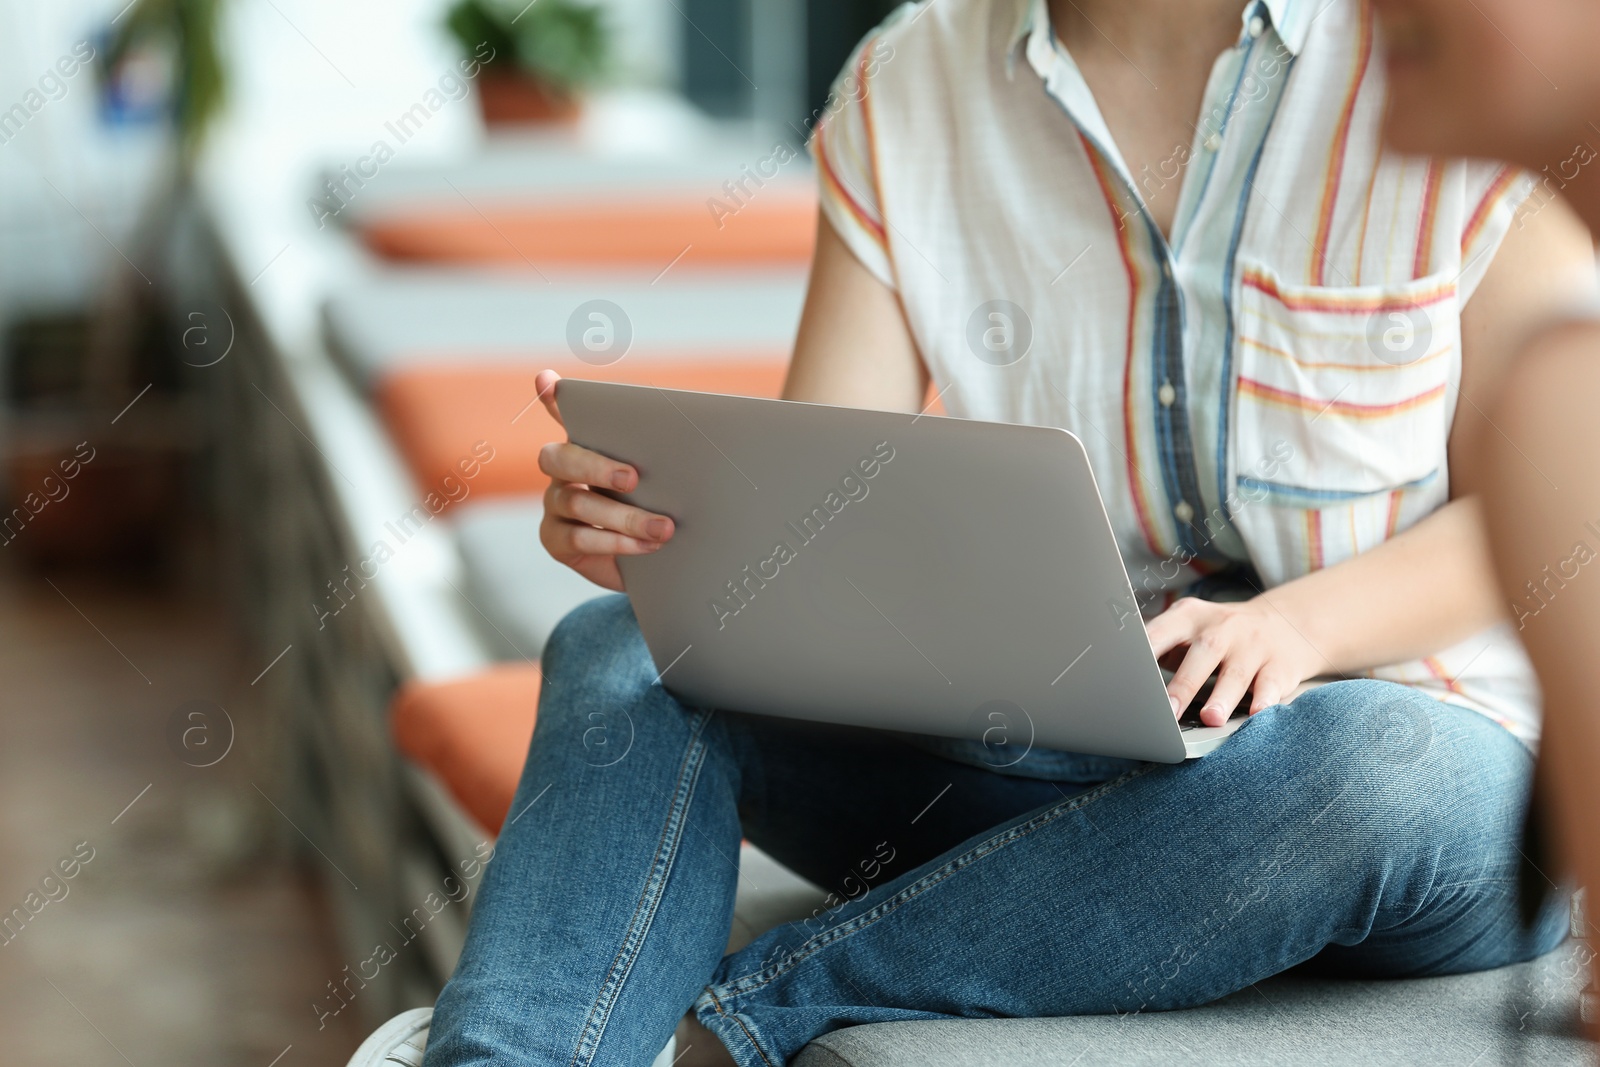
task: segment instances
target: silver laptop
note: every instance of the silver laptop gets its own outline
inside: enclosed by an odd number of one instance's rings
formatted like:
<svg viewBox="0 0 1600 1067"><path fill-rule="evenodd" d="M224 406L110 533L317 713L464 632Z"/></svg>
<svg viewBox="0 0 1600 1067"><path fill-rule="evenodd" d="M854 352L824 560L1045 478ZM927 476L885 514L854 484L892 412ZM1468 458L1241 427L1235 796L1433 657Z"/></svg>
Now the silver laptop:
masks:
<svg viewBox="0 0 1600 1067"><path fill-rule="evenodd" d="M1245 720L1214 728L1176 721L1082 444L1066 430L563 379L556 394L571 441L637 467L641 484L619 498L675 519L676 535L655 555L622 558L621 573L663 686L691 705L971 739L983 743L1000 767L1039 747L1174 763L1211 751Z"/></svg>

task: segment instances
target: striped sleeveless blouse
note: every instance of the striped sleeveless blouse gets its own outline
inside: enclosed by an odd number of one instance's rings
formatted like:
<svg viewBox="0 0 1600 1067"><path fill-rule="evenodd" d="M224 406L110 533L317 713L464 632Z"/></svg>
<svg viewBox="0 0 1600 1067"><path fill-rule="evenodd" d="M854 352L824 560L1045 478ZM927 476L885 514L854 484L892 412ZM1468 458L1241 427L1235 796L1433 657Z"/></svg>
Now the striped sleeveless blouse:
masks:
<svg viewBox="0 0 1600 1067"><path fill-rule="evenodd" d="M1065 427L1086 445L1136 593L1137 604L1107 608L1154 615L1178 595L1235 574L1264 589L1347 559L1404 530L1449 500L1448 433L1460 396L1460 314L1532 185L1531 177L1496 164L1396 157L1378 143L1384 84L1371 15L1358 0L1256 0L1244 7L1238 43L1215 62L1192 143L1134 175L1120 157L1085 81L1050 27L1045 0L932 0L906 5L864 41L839 78L811 136L826 216L861 262L900 297L916 343L950 415ZM1532 670L1510 625L1501 625L1428 657L1367 672L1491 716L1530 745L1537 739L1538 697ZM1181 183L1170 240L1147 216L1141 196L1167 182Z"/></svg>

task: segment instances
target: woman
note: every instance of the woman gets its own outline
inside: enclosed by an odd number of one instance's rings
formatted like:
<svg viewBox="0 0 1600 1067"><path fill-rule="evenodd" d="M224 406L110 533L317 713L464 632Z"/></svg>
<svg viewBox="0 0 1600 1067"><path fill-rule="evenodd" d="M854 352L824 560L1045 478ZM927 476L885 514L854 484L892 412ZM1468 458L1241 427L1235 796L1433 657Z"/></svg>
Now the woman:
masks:
<svg viewBox="0 0 1600 1067"><path fill-rule="evenodd" d="M1600 585L1581 577L1600 546L1600 485L1593 473L1600 440L1595 428L1595 404L1600 392L1600 306L1593 301L1527 341L1492 412L1495 429L1479 442L1490 535L1499 578L1543 690L1548 727L1542 752L1553 826L1582 884L1600 886L1600 839L1591 814L1600 810L1600 719L1594 714L1600 669L1593 652L1600 635ZM1524 219L1561 199L1569 202L1592 231L1600 232L1600 72L1592 49L1600 37L1600 4L1592 0L1541 0L1535 3L1477 0L1472 7L1453 0L1387 0L1376 6L1392 44L1387 53L1392 105L1385 135L1402 150L1491 156L1516 161L1536 176L1537 186L1522 210Z"/></svg>
<svg viewBox="0 0 1600 1067"><path fill-rule="evenodd" d="M829 1029L883 1020L1130 1012L1202 1004L1304 961L1342 972L1404 977L1497 967L1550 949L1564 934L1560 901L1524 934L1510 887L1537 723L1535 691L1486 559L1470 458L1459 449L1497 388L1512 344L1586 282L1589 252L1581 230L1558 205L1511 226L1528 184L1501 166L1396 157L1378 148L1384 86L1369 9L1350 0L1138 0L936 0L903 9L860 47L813 139L825 210L786 397L916 412L931 381L952 415L1067 426L1085 442L1159 655L1177 668L1169 688L1175 713L1201 697L1203 721L1219 724L1242 699L1255 717L1213 754L1179 767L1037 751L1001 773L963 745L680 706L661 686L623 597L579 608L549 642L537 732L457 969L434 1012L426 1063L647 1064L690 1009L733 1063L780 1064ZM673 524L588 490L637 484L633 469L563 443L547 448L546 548L600 585L622 589L616 557L658 550ZM724 959L741 834L823 887L875 865L870 891L809 923L779 927ZM583 731L624 710L635 729L629 757L605 768L584 759ZM427 1026L425 1012L373 1038L374 1055Z"/></svg>

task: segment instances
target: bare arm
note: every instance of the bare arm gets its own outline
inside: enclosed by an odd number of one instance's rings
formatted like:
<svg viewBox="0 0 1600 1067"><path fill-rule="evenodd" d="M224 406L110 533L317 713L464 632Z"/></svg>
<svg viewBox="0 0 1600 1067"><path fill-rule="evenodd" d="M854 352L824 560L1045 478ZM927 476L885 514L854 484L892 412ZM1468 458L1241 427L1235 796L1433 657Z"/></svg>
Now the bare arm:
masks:
<svg viewBox="0 0 1600 1067"><path fill-rule="evenodd" d="M888 410L918 411L929 378L917 351L897 295L875 278L854 256L824 216L819 216L818 237L805 306L784 390L784 399Z"/></svg>
<svg viewBox="0 0 1600 1067"><path fill-rule="evenodd" d="M1510 443L1485 449L1484 511L1504 595L1525 604L1519 632L1538 674L1545 707L1541 756L1552 792L1547 798L1565 858L1592 896L1600 890L1600 830L1591 814L1600 809L1600 778L1594 771L1600 748L1600 657L1594 653L1600 618L1600 484L1594 460L1600 453L1600 429L1593 414L1600 399L1600 324L1566 326L1540 338L1522 355L1491 415ZM1543 600L1528 597L1525 582L1539 585Z"/></svg>
<svg viewBox="0 0 1600 1067"><path fill-rule="evenodd" d="M1215 669L1220 679L1201 717L1219 724L1248 689L1253 689L1252 712L1288 698L1302 681L1322 674L1341 674L1421 656L1450 646L1506 617L1506 605L1497 588L1475 491L1483 482L1480 440L1499 433L1483 414L1524 339L1552 321L1593 283L1593 254L1586 232L1567 208L1556 201L1510 232L1462 315L1462 390L1449 444L1453 501L1406 531L1366 553L1278 587L1243 605L1211 605L1183 600L1150 624L1152 642L1159 655L1188 644L1190 651L1168 689L1184 708Z"/></svg>

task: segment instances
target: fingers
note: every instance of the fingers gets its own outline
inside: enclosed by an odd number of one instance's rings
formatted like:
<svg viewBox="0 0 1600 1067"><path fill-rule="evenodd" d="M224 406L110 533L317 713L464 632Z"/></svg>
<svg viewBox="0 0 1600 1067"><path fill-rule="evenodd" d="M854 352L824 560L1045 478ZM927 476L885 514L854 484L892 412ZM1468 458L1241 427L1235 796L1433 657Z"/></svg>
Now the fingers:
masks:
<svg viewBox="0 0 1600 1067"><path fill-rule="evenodd" d="M594 583L610 590L622 592L624 587L616 556L611 554L584 555L578 546L575 531L579 529L578 525L553 514L547 509L540 526L540 540L552 557Z"/></svg>
<svg viewBox="0 0 1600 1067"><path fill-rule="evenodd" d="M1185 598L1178 601L1146 624L1147 636L1158 660L1195 638L1203 627L1207 617L1206 602L1193 598Z"/></svg>
<svg viewBox="0 0 1600 1067"><path fill-rule="evenodd" d="M552 479L544 494L545 514L540 526L540 540L552 557L604 588L623 591L623 582L617 563L618 556L643 555L658 551L676 530L672 520L597 493L590 486L626 492L638 487L638 472L628 465L567 442L551 442L539 451L539 468ZM553 417L560 418L554 395L559 376L547 370L536 376L539 397Z"/></svg>
<svg viewBox="0 0 1600 1067"><path fill-rule="evenodd" d="M578 485L559 483L546 492L547 511L567 520L624 534L639 541L661 543L669 539L674 531L672 519L603 496Z"/></svg>
<svg viewBox="0 0 1600 1067"><path fill-rule="evenodd" d="M1209 623L1212 606L1198 599L1184 597L1146 624L1148 638L1158 661L1176 673L1167 687L1174 715L1181 716L1220 659L1220 651L1213 652L1214 641L1203 636Z"/></svg>
<svg viewBox="0 0 1600 1067"><path fill-rule="evenodd" d="M560 375L553 371L546 369L538 373L535 380L536 390L538 396L548 413L560 424L564 426L557 404L556 395L556 384L560 379Z"/></svg>
<svg viewBox="0 0 1600 1067"><path fill-rule="evenodd" d="M1159 663L1177 666L1167 688L1175 713L1181 716L1215 673L1216 679L1199 712L1200 723L1209 727L1223 726L1248 694L1250 714L1290 699L1303 678L1296 658L1285 645L1293 644L1289 635L1274 617L1265 614L1253 603L1217 604L1187 598L1179 601L1147 625L1147 633Z"/></svg>
<svg viewBox="0 0 1600 1067"><path fill-rule="evenodd" d="M1292 673L1276 670L1270 665L1266 665L1259 672L1252 687L1252 696L1249 713L1253 715L1266 708L1287 702L1300 681Z"/></svg>
<svg viewBox="0 0 1600 1067"><path fill-rule="evenodd" d="M637 472L630 466L568 442L551 442L541 448L538 459L540 469L555 482L568 482L601 487L626 492L637 486Z"/></svg>
<svg viewBox="0 0 1600 1067"><path fill-rule="evenodd" d="M1220 726L1226 723L1250 687L1260 665L1255 657L1243 659L1241 650L1224 660L1216 682L1200 712L1200 719L1203 725L1213 727Z"/></svg>
<svg viewBox="0 0 1600 1067"><path fill-rule="evenodd" d="M641 555L653 553L663 547L662 542L640 540L623 534L575 523L568 523L565 541L574 555Z"/></svg>
<svg viewBox="0 0 1600 1067"><path fill-rule="evenodd" d="M571 566L581 557L590 556L643 555L657 551L664 545L661 541L641 539L616 531L603 529L557 516L547 511L541 525L540 538L549 554L558 561Z"/></svg>
<svg viewBox="0 0 1600 1067"><path fill-rule="evenodd" d="M1192 641L1184 658L1167 687L1175 715L1181 716L1193 700L1196 694L1222 661L1223 647L1211 633L1203 633Z"/></svg>

